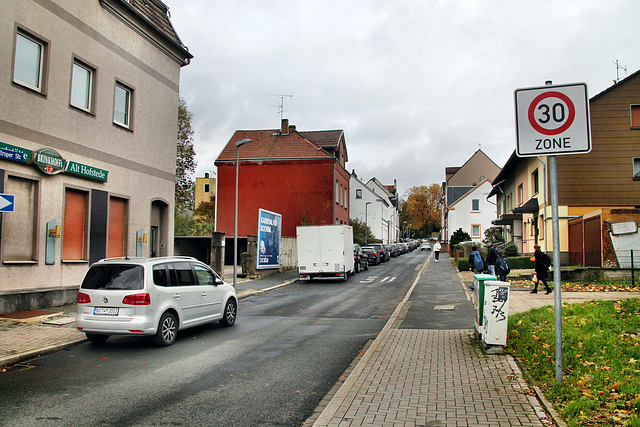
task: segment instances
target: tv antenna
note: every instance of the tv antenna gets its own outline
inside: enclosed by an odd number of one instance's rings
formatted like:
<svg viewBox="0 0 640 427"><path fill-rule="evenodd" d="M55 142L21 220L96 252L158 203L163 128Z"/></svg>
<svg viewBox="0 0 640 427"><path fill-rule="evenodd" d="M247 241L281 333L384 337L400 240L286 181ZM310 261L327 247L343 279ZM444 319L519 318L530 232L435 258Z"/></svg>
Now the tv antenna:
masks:
<svg viewBox="0 0 640 427"><path fill-rule="evenodd" d="M278 98L279 98L279 105L271 106L272 107L278 108L278 111L281 117L281 121L283 118L283 114L286 110L284 108L284 99L287 98L293 98L293 94L292 93L290 94L267 94L270 96L274 96Z"/></svg>
<svg viewBox="0 0 640 427"><path fill-rule="evenodd" d="M617 60L614 62L616 66L616 79L614 80L614 84L616 84L618 83L620 79L619 75L620 69L624 70L626 75L627 71L627 68L620 65L618 60Z"/></svg>

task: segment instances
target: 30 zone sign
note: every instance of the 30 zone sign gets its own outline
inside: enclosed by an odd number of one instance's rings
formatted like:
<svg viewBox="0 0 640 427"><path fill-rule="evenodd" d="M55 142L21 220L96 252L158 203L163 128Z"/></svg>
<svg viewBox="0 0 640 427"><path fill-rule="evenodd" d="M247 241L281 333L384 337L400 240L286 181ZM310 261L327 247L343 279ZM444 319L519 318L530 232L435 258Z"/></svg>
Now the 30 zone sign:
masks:
<svg viewBox="0 0 640 427"><path fill-rule="evenodd" d="M519 157L586 153L591 151L589 107L586 84L559 85L524 89L517 89L515 93L517 148L516 152Z"/></svg>

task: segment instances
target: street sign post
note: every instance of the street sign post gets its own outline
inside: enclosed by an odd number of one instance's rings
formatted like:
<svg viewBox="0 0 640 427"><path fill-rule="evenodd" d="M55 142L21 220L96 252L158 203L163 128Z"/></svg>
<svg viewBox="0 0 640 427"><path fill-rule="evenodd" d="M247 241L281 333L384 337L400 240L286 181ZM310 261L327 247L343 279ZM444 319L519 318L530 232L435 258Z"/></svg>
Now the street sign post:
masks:
<svg viewBox="0 0 640 427"><path fill-rule="evenodd" d="M529 157L548 156L549 180L552 214L554 282L555 332L556 380L562 384L563 379L561 276L558 195L556 155L561 155L587 153L591 151L591 140L589 106L586 84L582 83L562 85L552 85L550 83L545 86L525 89L516 89L515 94L515 107L517 143L516 154L520 157Z"/></svg>
<svg viewBox="0 0 640 427"><path fill-rule="evenodd" d="M520 157L527 157L587 153L591 151L590 122L586 84L582 83L560 85L521 89L515 91L517 147L516 153Z"/></svg>
<svg viewBox="0 0 640 427"><path fill-rule="evenodd" d="M15 196L14 195L4 194L0 194L0 212L13 212L14 210L14 200Z"/></svg>

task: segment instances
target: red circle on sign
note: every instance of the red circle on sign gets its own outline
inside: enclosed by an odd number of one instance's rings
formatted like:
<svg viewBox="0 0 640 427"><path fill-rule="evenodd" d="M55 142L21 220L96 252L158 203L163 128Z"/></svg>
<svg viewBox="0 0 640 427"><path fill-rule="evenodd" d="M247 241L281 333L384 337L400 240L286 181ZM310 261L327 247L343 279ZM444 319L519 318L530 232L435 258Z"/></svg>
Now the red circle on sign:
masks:
<svg viewBox="0 0 640 427"><path fill-rule="evenodd" d="M545 135L557 135L567 130L572 124L575 117L575 106L568 96L560 92L554 91L545 92L537 96L531 103L528 110L528 118L530 123L535 130ZM537 123L535 119L535 107L543 100L552 97L558 98L565 102L569 110L567 119L563 125L554 129L548 129L544 128Z"/></svg>

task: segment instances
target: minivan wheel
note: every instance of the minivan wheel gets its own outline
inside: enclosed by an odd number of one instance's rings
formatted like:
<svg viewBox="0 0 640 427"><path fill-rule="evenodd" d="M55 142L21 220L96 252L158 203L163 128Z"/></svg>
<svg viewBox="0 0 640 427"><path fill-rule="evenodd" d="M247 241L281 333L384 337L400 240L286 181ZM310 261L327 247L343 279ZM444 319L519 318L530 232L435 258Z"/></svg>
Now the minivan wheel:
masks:
<svg viewBox="0 0 640 427"><path fill-rule="evenodd" d="M176 339L177 333L177 321L175 315L169 312L165 312L162 316L159 322L158 328L156 333L153 338L154 344L158 346L168 346L174 343Z"/></svg>
<svg viewBox="0 0 640 427"><path fill-rule="evenodd" d="M233 299L229 299L226 304L224 310L223 317L220 321L220 325L227 327L233 326L235 323L237 315L237 304Z"/></svg>
<svg viewBox="0 0 640 427"><path fill-rule="evenodd" d="M109 337L109 335L96 334L90 333L86 333L86 338L93 343L100 344L105 343Z"/></svg>

